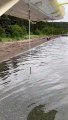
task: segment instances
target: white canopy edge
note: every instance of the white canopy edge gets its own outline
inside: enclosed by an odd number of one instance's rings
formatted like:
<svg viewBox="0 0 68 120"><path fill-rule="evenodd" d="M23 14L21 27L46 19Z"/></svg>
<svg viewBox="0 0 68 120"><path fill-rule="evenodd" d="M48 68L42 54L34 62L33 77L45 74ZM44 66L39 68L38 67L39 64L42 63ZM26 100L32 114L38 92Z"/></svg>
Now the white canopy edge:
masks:
<svg viewBox="0 0 68 120"><path fill-rule="evenodd" d="M0 16L1 16L13 6L18 2L20 1L18 0L4 0L0 1Z"/></svg>
<svg viewBox="0 0 68 120"><path fill-rule="evenodd" d="M55 20L62 19L64 15L64 7L62 5L60 6L57 1L58 0L30 0L31 12L31 20L35 21L44 20L50 20L54 19ZM15 16L21 18L28 19L28 0L9 0L11 1L7 0L0 0L0 16L4 14L4 13L10 15Z"/></svg>

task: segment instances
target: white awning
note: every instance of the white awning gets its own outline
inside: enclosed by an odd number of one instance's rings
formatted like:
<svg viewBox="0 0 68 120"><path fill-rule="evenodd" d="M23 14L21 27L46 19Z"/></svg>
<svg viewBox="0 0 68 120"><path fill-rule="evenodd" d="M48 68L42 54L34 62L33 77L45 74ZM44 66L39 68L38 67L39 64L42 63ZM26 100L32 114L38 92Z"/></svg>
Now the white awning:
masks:
<svg viewBox="0 0 68 120"><path fill-rule="evenodd" d="M64 15L64 7L59 5L60 4L56 1L58 0L30 0L31 14L31 20L35 21L38 20L36 21L45 20L55 19L54 20L62 19ZM21 18L28 19L28 0L0 0L0 16L4 14L4 13L10 15L15 16Z"/></svg>

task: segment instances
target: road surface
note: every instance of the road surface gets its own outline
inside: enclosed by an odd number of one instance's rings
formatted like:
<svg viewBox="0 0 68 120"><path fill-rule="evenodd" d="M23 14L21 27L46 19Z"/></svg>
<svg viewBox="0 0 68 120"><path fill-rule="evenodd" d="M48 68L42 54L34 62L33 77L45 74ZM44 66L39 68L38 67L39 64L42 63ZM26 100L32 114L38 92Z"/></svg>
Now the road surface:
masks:
<svg viewBox="0 0 68 120"><path fill-rule="evenodd" d="M68 120L68 37L60 37L52 40L35 48L33 48L31 52L32 52L31 63L30 62L30 57L29 52L26 53L11 59L7 61L0 64L0 120L27 120L28 115L33 108L39 105L44 105L45 103L45 112L51 111L52 110L56 110L57 112L55 116L55 120ZM32 69L32 73L30 77L29 70L29 69L30 65Z"/></svg>

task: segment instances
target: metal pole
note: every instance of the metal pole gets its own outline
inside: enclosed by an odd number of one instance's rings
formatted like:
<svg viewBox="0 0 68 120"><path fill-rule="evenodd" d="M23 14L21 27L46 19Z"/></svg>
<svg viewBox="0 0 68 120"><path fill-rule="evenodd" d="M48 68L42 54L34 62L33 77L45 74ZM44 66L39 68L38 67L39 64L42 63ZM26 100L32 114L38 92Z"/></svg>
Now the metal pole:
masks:
<svg viewBox="0 0 68 120"><path fill-rule="evenodd" d="M52 16L52 38L53 36L53 14Z"/></svg>
<svg viewBox="0 0 68 120"><path fill-rule="evenodd" d="M30 32L31 30L31 18L30 13L31 15L30 6L30 0L27 2L29 2L28 5L28 10L29 8L28 12L29 10L28 14L29 26L29 44L30 56L30 64L31 62L31 44L30 40L31 36L30 38L31 34ZM30 66L30 75L31 73L31 64Z"/></svg>

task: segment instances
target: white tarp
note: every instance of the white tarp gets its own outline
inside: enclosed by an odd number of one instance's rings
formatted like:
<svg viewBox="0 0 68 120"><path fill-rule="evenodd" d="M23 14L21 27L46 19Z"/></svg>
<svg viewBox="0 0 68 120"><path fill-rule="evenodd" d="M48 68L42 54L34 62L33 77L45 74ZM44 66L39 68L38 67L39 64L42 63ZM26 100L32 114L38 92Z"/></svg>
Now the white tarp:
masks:
<svg viewBox="0 0 68 120"><path fill-rule="evenodd" d="M37 21L41 20L52 19L56 20L58 19L62 19L64 15L64 10L63 6L60 6L57 1L58 0L30 0L31 16L31 19L34 21L39 20ZM0 0L0 16L5 13L6 14L22 18L28 19L28 2L29 0Z"/></svg>

